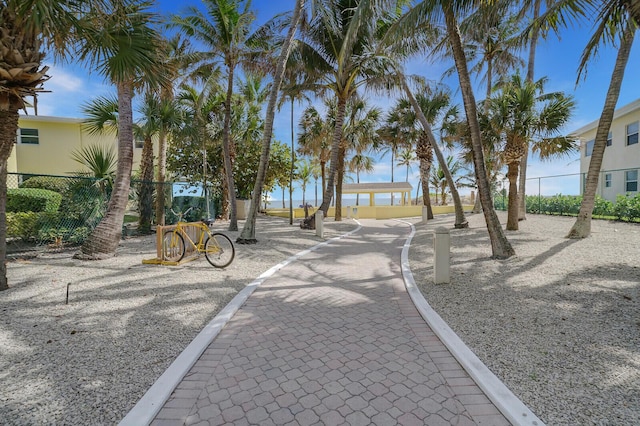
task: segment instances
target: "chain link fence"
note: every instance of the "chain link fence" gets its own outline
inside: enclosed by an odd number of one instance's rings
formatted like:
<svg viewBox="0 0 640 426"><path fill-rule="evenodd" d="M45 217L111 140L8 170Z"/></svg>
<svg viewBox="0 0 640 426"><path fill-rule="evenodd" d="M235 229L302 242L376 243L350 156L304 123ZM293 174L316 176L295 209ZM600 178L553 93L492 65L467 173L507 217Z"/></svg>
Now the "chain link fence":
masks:
<svg viewBox="0 0 640 426"><path fill-rule="evenodd" d="M545 214L574 215L578 213L586 180L586 173L569 174L531 178L527 179L527 190L526 204L528 213ZM614 170L604 170L600 172L593 216L609 217L622 220L637 221L636 206L640 200L638 180L639 176L639 169L618 169ZM494 192L494 207L499 210L506 210L508 206L508 179L498 183L497 188Z"/></svg>
<svg viewBox="0 0 640 426"><path fill-rule="evenodd" d="M7 180L7 235L8 251L18 251L26 247L43 246L59 247L63 245L72 245L81 244L100 221L106 212L112 188L110 181L93 178L9 173ZM178 197L174 197L174 182L167 182L161 185L155 182L144 182L132 180L128 203L122 232L130 232L136 228L139 219L141 204L140 194L146 189L152 195L144 197L146 206L153 219L156 192L161 187L165 194L166 212L170 212L177 198L179 203L186 203Z"/></svg>

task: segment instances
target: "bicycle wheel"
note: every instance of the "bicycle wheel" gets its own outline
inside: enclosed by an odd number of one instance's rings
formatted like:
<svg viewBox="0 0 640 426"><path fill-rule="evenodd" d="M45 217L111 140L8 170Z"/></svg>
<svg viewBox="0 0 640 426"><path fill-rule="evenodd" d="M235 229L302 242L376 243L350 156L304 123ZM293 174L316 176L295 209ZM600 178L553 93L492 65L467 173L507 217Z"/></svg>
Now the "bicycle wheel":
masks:
<svg viewBox="0 0 640 426"><path fill-rule="evenodd" d="M179 262L184 257L185 253L185 245L183 236L179 233L170 230L165 233L163 237L163 260L168 261L175 262Z"/></svg>
<svg viewBox="0 0 640 426"><path fill-rule="evenodd" d="M205 241L205 255L209 263L216 268L223 268L229 265L233 261L235 254L235 250L232 242L226 235L219 233L214 233Z"/></svg>

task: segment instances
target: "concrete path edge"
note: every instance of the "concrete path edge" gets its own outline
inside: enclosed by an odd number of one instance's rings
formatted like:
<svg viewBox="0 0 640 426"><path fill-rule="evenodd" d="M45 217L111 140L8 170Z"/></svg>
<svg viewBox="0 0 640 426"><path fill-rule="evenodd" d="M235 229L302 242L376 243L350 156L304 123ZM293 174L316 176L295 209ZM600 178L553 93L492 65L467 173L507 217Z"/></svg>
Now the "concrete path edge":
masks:
<svg viewBox="0 0 640 426"><path fill-rule="evenodd" d="M352 231L330 239L297 253L266 271L244 288L215 316L180 354L167 369L154 383L123 419L119 422L119 426L134 426L147 425L151 423L177 386L206 349L249 297L265 280L281 269L303 256L324 246L357 232L362 228L360 222L354 219L358 226Z"/></svg>
<svg viewBox="0 0 640 426"><path fill-rule="evenodd" d="M519 426L544 426L543 422L512 392L505 385L471 350L428 303L416 285L409 263L408 254L411 243L416 231L414 225L408 221L397 220L410 226L411 231L403 247L401 255L401 269L406 289L420 314L456 359L499 410L512 424Z"/></svg>

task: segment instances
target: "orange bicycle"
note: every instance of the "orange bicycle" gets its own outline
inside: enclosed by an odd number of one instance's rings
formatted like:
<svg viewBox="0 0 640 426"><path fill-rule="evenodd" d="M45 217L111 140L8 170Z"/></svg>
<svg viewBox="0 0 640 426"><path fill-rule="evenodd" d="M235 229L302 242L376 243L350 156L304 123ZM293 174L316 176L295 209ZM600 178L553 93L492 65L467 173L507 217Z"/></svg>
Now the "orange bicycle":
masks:
<svg viewBox="0 0 640 426"><path fill-rule="evenodd" d="M235 254L235 249L232 242L226 235L216 232L212 233L207 222L192 223L182 222L182 217L186 215L193 207L182 213L177 213L172 209L171 211L178 217L178 221L174 229L166 232L163 237L163 259L169 261L178 262L183 259L187 251L186 240L193 252L204 253L207 260L211 265L217 268L223 268L229 265L233 261ZM187 224L191 229L195 228L199 230L199 237L194 241L186 230Z"/></svg>

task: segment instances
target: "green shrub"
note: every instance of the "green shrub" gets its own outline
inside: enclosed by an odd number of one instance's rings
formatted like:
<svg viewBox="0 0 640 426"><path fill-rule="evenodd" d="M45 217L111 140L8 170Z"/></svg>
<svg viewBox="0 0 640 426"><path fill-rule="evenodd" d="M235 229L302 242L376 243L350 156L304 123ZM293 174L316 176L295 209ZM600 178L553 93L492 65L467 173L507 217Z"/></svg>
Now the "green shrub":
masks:
<svg viewBox="0 0 640 426"><path fill-rule="evenodd" d="M622 221L626 218L630 218L631 214L630 213L630 208L629 197L620 194L616 197L616 201L613 210L614 215L617 219Z"/></svg>
<svg viewBox="0 0 640 426"><path fill-rule="evenodd" d="M72 179L60 177L46 176L34 176L25 180L20 186L20 188L30 188L43 189L63 194L67 192L72 181Z"/></svg>
<svg viewBox="0 0 640 426"><path fill-rule="evenodd" d="M58 211L62 200L62 194L44 189L28 188L13 188L7 190L7 203L6 212L49 212L54 213Z"/></svg>
<svg viewBox="0 0 640 426"><path fill-rule="evenodd" d="M38 235L38 230L41 214L36 212L7 212L6 217L7 237L12 238L19 238L23 240L28 240L34 238Z"/></svg>
<svg viewBox="0 0 640 426"><path fill-rule="evenodd" d="M597 195L596 195L595 199L595 203L593 211L593 215L602 216L614 216L614 204L610 201L603 198Z"/></svg>

